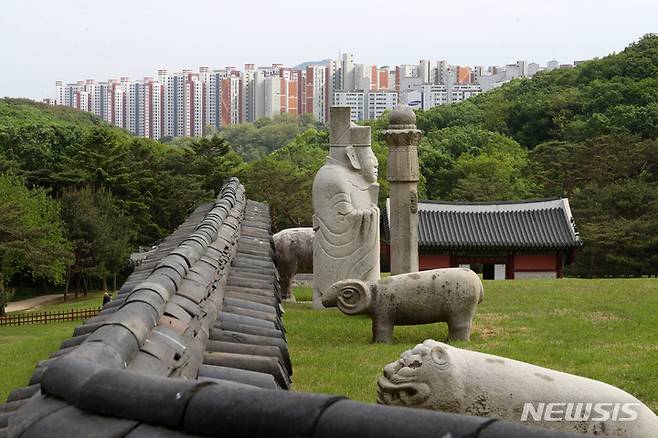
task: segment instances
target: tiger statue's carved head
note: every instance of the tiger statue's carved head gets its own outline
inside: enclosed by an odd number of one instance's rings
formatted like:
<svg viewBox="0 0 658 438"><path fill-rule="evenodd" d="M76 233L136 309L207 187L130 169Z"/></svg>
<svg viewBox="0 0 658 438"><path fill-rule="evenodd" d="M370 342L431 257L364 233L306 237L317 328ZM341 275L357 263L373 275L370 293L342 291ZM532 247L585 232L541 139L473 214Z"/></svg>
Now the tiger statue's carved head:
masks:
<svg viewBox="0 0 658 438"><path fill-rule="evenodd" d="M385 366L383 375L378 379L377 402L381 404L413 407L452 412L458 412L463 400L463 390L460 370L457 361L459 354L453 354L455 349L445 344L430 339L401 354L400 359Z"/></svg>

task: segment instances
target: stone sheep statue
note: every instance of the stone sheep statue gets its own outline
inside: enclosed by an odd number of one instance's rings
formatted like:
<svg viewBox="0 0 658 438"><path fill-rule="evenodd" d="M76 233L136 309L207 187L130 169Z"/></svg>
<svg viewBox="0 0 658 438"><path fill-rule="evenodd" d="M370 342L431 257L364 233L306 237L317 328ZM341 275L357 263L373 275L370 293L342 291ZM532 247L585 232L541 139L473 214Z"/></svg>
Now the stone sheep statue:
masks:
<svg viewBox="0 0 658 438"><path fill-rule="evenodd" d="M623 438L654 438L658 432L658 418L647 406L623 390L602 382L488 354L456 348L430 339L403 353L398 360L385 366L383 374L378 381L377 403L497 418L563 432L575 432Z"/></svg>
<svg viewBox="0 0 658 438"><path fill-rule="evenodd" d="M273 235L273 239L276 253L277 263L277 267L280 278L280 286L283 299L294 300L292 289L292 280L297 273L313 273L313 246L314 232L312 227L303 227L301 228L292 228L283 230Z"/></svg>
<svg viewBox="0 0 658 438"><path fill-rule="evenodd" d="M472 321L476 311L476 306L483 300L483 285L477 274L467 268L448 268L396 275L374 281L345 280L334 283L327 293L321 298L325 307L337 307L346 315L368 314L372 320L373 342L392 343L394 325L413 325L437 322L447 322L449 330L449 340L469 340Z"/></svg>

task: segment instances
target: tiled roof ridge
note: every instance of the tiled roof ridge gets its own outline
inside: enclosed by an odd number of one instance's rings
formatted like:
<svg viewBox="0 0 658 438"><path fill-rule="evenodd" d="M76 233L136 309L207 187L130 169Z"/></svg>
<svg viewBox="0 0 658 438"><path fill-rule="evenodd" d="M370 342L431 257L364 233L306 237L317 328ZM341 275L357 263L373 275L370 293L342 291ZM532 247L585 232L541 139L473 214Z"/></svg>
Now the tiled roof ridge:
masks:
<svg viewBox="0 0 658 438"><path fill-rule="evenodd" d="M98 375L103 382L109 375L114 380L112 388L129 392L132 385L125 386L134 370L139 378L153 378L168 386L174 379L169 376L179 376L200 381L186 381L195 388L217 383L217 378L243 382L262 387L288 387L292 371L279 316L278 277L272 260L267 207L246 200L243 186L234 178L227 181L214 204L201 206L136 269L120 290L117 299L108 304L98 316L87 321L74 331L74 337L64 342L61 350L39 365L32 378L30 386L13 391L6 405L1 405L7 416L22 407L30 396L40 388L46 397L31 398L28 410L40 410L41 405L55 396L86 411L93 405L81 395ZM253 233L260 234L260 245L247 247L246 254L255 260L264 253L270 263L269 279L275 288L242 290L235 287L225 287L232 277L239 277L240 266L226 274L229 260L237 261L246 250L238 251L238 237L245 233L243 245L249 246ZM102 398L103 388L97 388L91 392L107 407L112 404ZM20 409L13 422L20 432L21 418L27 409ZM254 364L267 372L274 367L271 375L251 370ZM260 266L260 279L266 278L267 266ZM227 356L233 361L226 366L215 366L216 362L227 361ZM2 417L0 413L0 437L3 430ZM239 344L246 340L260 345ZM260 287L264 283L252 284L247 281L247 285ZM279 323L274 324L266 319L273 319ZM245 212L249 203L250 213ZM96 413L107 413L102 409Z"/></svg>
<svg viewBox="0 0 658 438"><path fill-rule="evenodd" d="M568 199L560 197L541 200L532 200L502 204L498 203L445 203L441 201L426 203L419 202L418 211L419 247L437 249L466 249L473 248L539 250L547 249L556 250L577 248L583 244L570 211ZM380 229L383 240L388 243L390 239L389 219L390 213L387 208L382 211Z"/></svg>
<svg viewBox="0 0 658 438"><path fill-rule="evenodd" d="M522 200L505 200L483 201L459 201L437 200L418 200L418 204L430 204L453 205L465 206L472 205L512 205L521 204L544 203L561 200L566 198L562 196L554 196L552 197L537 198Z"/></svg>

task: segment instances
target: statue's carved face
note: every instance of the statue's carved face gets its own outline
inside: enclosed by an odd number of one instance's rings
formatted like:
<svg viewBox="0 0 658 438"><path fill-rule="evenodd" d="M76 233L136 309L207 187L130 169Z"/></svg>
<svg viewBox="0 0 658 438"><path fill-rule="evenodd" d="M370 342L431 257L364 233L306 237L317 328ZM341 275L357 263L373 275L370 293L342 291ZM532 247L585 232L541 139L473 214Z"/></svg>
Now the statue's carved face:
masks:
<svg viewBox="0 0 658 438"><path fill-rule="evenodd" d="M377 402L381 404L418 407L418 408L437 409L455 412L459 403L459 396L461 384L455 365L450 357L449 346L432 340L427 340L422 344L418 344L414 349L403 352L400 359L385 366L383 375L378 381Z"/></svg>
<svg viewBox="0 0 658 438"><path fill-rule="evenodd" d="M361 166L361 171L365 178L368 182L373 183L377 181L378 173L378 161L374 153L370 147L360 147L355 149L357 149Z"/></svg>
<svg viewBox="0 0 658 438"><path fill-rule="evenodd" d="M336 147L332 147L330 151L330 155L339 162L343 163L359 173L367 183L376 183L378 174L378 161L370 146L356 146L348 145L343 148Z"/></svg>

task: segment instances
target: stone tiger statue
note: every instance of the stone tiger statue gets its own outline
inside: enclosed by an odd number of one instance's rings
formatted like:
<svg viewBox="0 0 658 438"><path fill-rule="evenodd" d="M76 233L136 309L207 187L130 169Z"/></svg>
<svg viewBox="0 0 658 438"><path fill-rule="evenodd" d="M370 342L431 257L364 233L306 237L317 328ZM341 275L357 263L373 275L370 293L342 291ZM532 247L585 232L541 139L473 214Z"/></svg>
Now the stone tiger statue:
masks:
<svg viewBox="0 0 658 438"><path fill-rule="evenodd" d="M658 433L658 417L638 399L620 389L602 382L502 357L457 348L430 339L403 353L399 360L385 366L383 376L379 378L377 401L381 404L404 406L497 418L564 432L576 432L623 438L645 438L656 437ZM563 421L569 417L577 421Z"/></svg>

